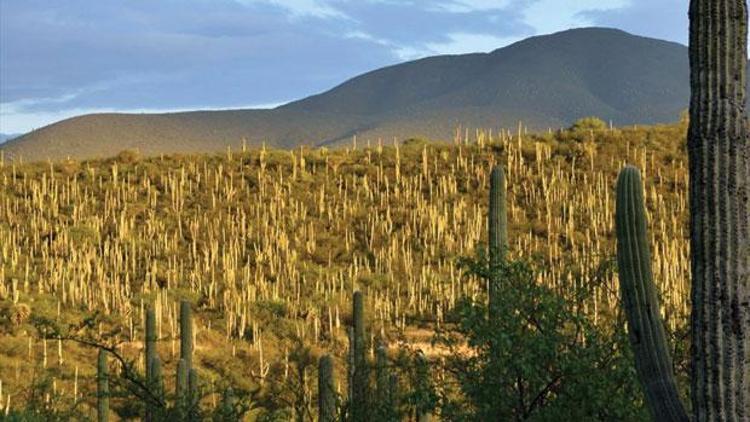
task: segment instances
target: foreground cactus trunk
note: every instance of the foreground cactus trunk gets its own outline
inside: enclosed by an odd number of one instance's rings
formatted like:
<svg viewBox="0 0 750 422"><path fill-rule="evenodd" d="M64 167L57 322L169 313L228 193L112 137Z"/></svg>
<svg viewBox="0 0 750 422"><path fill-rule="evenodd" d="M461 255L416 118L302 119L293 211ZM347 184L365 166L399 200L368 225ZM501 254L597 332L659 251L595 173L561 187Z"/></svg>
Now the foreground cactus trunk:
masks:
<svg viewBox="0 0 750 422"><path fill-rule="evenodd" d="M618 266L623 300L628 320L629 333L636 360L636 366L652 416L658 421L688 421L687 415L678 393L673 373L672 363L663 325L661 321L656 289L653 281L650 252L646 228L646 216L641 178L637 169L629 166L622 170L617 182L616 223Z"/></svg>
<svg viewBox="0 0 750 422"><path fill-rule="evenodd" d="M747 7L745 0L692 0L690 8L690 49L691 83L690 125L688 137L690 180L690 218L692 289L692 399L694 420L750 420L750 142L746 115Z"/></svg>
<svg viewBox="0 0 750 422"><path fill-rule="evenodd" d="M107 360L108 352L102 349L99 350L97 365L97 418L98 422L107 422L109 419L109 385L108 364Z"/></svg>
<svg viewBox="0 0 750 422"><path fill-rule="evenodd" d="M318 385L318 394L319 422L334 422L337 417L336 401L333 368L333 358L329 355L324 355L319 360Z"/></svg>

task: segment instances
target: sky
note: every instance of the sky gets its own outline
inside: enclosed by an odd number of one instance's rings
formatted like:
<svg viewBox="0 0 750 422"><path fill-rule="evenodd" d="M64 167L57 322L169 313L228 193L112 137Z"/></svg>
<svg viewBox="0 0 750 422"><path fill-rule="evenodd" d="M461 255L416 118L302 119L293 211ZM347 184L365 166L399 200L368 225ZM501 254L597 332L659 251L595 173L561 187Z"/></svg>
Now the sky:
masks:
<svg viewBox="0 0 750 422"><path fill-rule="evenodd" d="M578 27L597 26L616 27L635 34L687 43L687 0L124 0L0 0L0 133L23 133L71 116L94 112L120 111L138 113L197 109L268 108L330 89L352 77L377 68L432 55L488 52L528 37Z"/></svg>

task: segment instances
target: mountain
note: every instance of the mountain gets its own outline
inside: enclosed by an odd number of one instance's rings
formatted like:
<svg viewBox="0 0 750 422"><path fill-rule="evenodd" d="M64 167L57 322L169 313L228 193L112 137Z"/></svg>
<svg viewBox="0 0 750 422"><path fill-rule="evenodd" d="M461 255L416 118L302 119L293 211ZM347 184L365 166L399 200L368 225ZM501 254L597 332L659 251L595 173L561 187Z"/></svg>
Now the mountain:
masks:
<svg viewBox="0 0 750 422"><path fill-rule="evenodd" d="M0 143L2 143L8 140L14 139L15 138L21 136L21 134L12 134L0 133Z"/></svg>
<svg viewBox="0 0 750 422"><path fill-rule="evenodd" d="M354 78L328 91L269 110L202 111L166 114L99 114L76 117L39 129L3 145L8 155L28 160L109 156L125 149L138 149L145 154L225 150L228 145L238 148L246 138L248 145L266 144L284 148L300 145L333 145L349 142L355 134L361 139L420 137L435 139L452 139L457 127L512 128L521 121L532 130L545 130L569 125L578 118L594 115L619 125L646 124L675 121L688 104L689 94L688 48L679 44L632 35L619 30L599 28L585 28L530 38L489 53L429 57L376 70Z"/></svg>

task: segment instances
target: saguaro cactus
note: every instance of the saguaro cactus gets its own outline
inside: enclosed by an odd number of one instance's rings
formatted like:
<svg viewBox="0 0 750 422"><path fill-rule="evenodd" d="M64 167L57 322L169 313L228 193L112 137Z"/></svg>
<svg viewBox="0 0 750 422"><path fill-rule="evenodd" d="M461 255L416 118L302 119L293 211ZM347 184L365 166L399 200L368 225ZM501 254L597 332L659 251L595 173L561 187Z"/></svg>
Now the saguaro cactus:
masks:
<svg viewBox="0 0 750 422"><path fill-rule="evenodd" d="M189 372L192 367L193 337L192 324L192 312L190 304L188 301L183 300L180 304L180 358L185 360Z"/></svg>
<svg viewBox="0 0 750 422"><path fill-rule="evenodd" d="M337 418L334 380L333 369L333 360L331 356L326 354L319 359L318 380L318 394L319 422L334 422Z"/></svg>
<svg viewBox="0 0 750 422"><path fill-rule="evenodd" d="M506 188L504 171L502 166L498 165L493 167L490 180L490 190L488 224L489 262L492 273L489 282L488 290L490 317L493 315L493 303L496 287L499 282L497 275L495 271L498 267L504 258L508 248L507 221L506 198Z"/></svg>
<svg viewBox="0 0 750 422"><path fill-rule="evenodd" d="M693 420L698 421L748 420L750 416L750 129L745 111L746 106L748 10L746 0L690 0L690 50L691 84L690 124L688 136L692 289L691 293L692 369L691 389ZM687 420L675 399L657 394L660 388L649 383L669 385L661 368L670 360L653 345L643 348L652 351L638 353L638 344L634 343L641 381L651 393L646 396L656 420ZM652 306L628 306L629 320L642 322L641 332L631 321L632 340L636 341L646 333L656 334L660 321ZM648 292L634 290L652 284L646 279L643 284L626 282L629 276L621 274L623 294L632 298L648 298ZM617 254L628 254L627 249ZM638 310L647 312L638 316ZM654 372L641 370L648 367Z"/></svg>
<svg viewBox="0 0 750 422"><path fill-rule="evenodd" d="M156 342L157 338L156 329L156 319L154 310L150 305L147 309L145 317L145 352L146 374L148 382L153 382L152 375L151 364L156 356Z"/></svg>
<svg viewBox="0 0 750 422"><path fill-rule="evenodd" d="M689 188L692 286L692 391L694 420L750 420L750 136L746 114L746 91L748 11L746 0L692 0L690 6L690 50L691 84L690 123L688 138L690 184Z"/></svg>
<svg viewBox="0 0 750 422"><path fill-rule="evenodd" d="M97 365L97 420L100 422L107 422L109 415L109 386L108 365L107 360L108 352L102 349L99 350Z"/></svg>
<svg viewBox="0 0 750 422"><path fill-rule="evenodd" d="M621 171L617 183L616 222L618 261L620 284L627 316L631 343L636 357L636 367L647 398L647 403L655 420L664 421L687 421L687 415L679 397L674 377L671 359L660 314L656 289L653 280L650 259L650 252L646 230L646 217L640 173L636 168L629 166Z"/></svg>
<svg viewBox="0 0 750 422"><path fill-rule="evenodd" d="M361 291L355 291L353 297L353 311L352 316L353 320L352 351L352 362L350 409L352 420L357 422L369 420L368 398L369 390L369 371L366 353L366 339L364 327L364 299Z"/></svg>

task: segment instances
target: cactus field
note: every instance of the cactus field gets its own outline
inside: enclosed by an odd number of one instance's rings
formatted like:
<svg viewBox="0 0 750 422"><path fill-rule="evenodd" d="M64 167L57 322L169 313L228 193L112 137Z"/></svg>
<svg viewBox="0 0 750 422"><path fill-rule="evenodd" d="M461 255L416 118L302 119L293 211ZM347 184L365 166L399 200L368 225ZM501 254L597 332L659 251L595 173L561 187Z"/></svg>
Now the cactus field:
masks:
<svg viewBox="0 0 750 422"><path fill-rule="evenodd" d="M223 154L146 157L127 151L109 160L20 163L3 160L0 169L0 410L16 407L30 381L43 370L51 374L56 396L82 402L92 417L96 414L97 366L106 368L107 354L75 342L41 338L33 322L44 319L74 326L95 314L100 317L95 330L164 390L187 389L194 376L209 385L229 384L245 388L262 384L272 367L288 365L294 337L310 344L328 375L320 384L346 393L347 327L354 325L355 346L363 335L352 311L352 292L363 292L370 340L385 338L390 344L409 343L423 349L428 359L443 352L429 344L429 335L462 296L480 297L486 288L479 279L465 276L455 260L487 248L488 195L493 164L505 166L508 237L494 242L507 243L510 257L535 257L542 265L536 281L565 295L572 285L597 277L606 278L585 302L584 312L606 330L620 310L617 271L602 271L602 262L616 262L615 208L617 174L627 163L638 167L642 176L653 276L668 331L685 330L689 314L690 276L686 122L673 125L619 128L582 128L532 135L523 131L458 131L453 142L354 140L347 148L290 150L256 149L228 150ZM355 362L387 351L356 349ZM336 406L331 395L320 399L325 410ZM223 397L215 396L205 404L216 407Z"/></svg>

